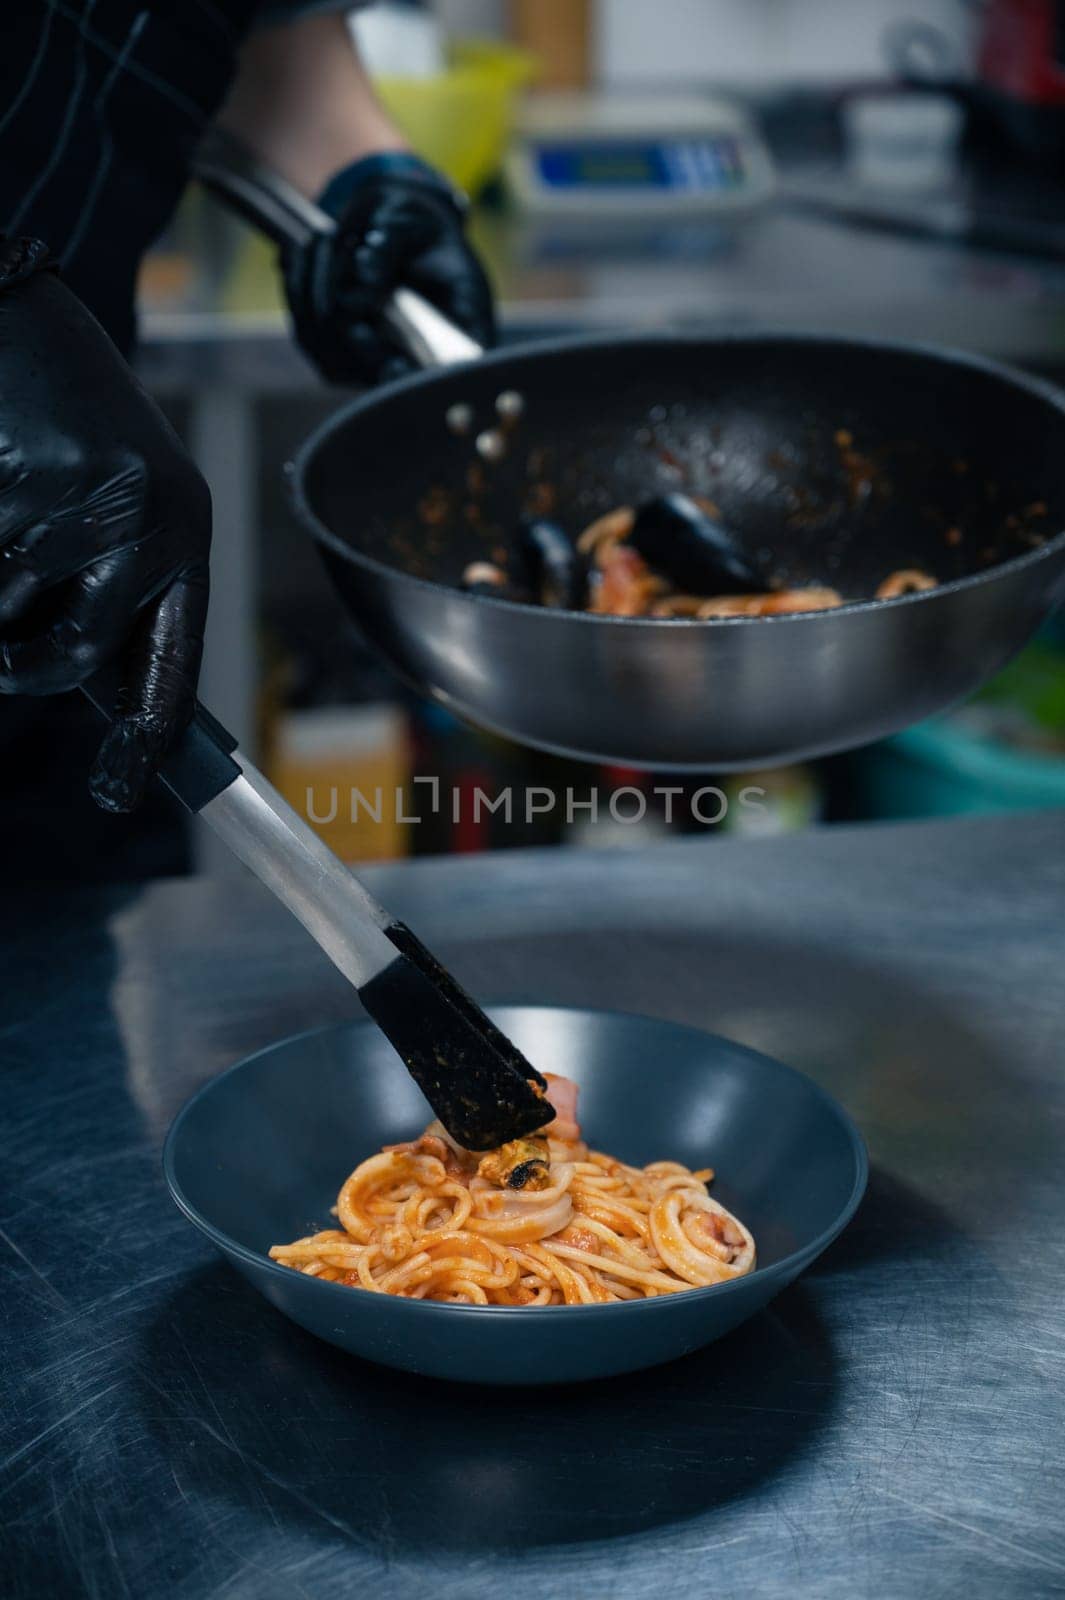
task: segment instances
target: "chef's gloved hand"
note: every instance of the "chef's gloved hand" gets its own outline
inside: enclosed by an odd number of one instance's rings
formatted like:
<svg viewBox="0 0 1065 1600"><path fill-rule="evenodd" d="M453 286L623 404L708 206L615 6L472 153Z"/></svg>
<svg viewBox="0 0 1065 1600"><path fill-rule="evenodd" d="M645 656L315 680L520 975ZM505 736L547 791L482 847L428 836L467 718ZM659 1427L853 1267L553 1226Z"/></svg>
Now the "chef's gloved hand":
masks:
<svg viewBox="0 0 1065 1600"><path fill-rule="evenodd" d="M335 235L315 237L307 246L285 248L281 256L286 290L298 340L327 381L370 384L393 380L415 367L382 326L381 310L394 289L403 285L417 291L486 348L495 342L493 295L481 264L465 238L465 201L440 174L414 155L392 152L368 156L337 174L317 201L338 222Z"/></svg>
<svg viewBox="0 0 1065 1600"><path fill-rule="evenodd" d="M0 693L44 695L70 690L109 662L120 670L119 716L105 737L89 781L94 798L107 811L129 811L137 805L159 762L192 715L207 611L211 508L208 487L170 427L92 316L47 266L42 245L0 240Z"/></svg>

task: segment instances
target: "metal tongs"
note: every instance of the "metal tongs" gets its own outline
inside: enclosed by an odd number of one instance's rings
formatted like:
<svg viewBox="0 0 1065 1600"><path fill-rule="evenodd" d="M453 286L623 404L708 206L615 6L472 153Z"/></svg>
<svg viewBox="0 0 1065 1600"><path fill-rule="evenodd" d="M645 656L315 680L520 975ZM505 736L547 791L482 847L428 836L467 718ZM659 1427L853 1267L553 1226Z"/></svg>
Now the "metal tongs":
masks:
<svg viewBox="0 0 1065 1600"><path fill-rule="evenodd" d="M377 903L237 747L237 741L199 704L194 720L160 772L161 779L189 810L201 816L304 926L358 992L362 1004L395 1048L447 1131L468 1150L489 1150L547 1124L555 1114L544 1096L545 1080L487 1017L408 928ZM332 231L332 219L272 172L260 166L236 140L214 132L200 150L197 167L200 178L279 243L304 240L313 230ZM479 348L422 298L402 288L393 297L385 314L394 332L422 365L468 359L480 354ZM114 713L116 684L102 673L84 687L89 698L106 717Z"/></svg>
<svg viewBox="0 0 1065 1600"><path fill-rule="evenodd" d="M161 780L191 813L198 814L296 917L355 988L364 1007L394 1047L446 1130L463 1146L474 1151L488 1150L529 1133L554 1119L543 1078L404 924L382 908L237 747L237 741L199 704L193 721L160 771ZM82 690L107 719L115 712L114 682L110 674L98 674Z"/></svg>

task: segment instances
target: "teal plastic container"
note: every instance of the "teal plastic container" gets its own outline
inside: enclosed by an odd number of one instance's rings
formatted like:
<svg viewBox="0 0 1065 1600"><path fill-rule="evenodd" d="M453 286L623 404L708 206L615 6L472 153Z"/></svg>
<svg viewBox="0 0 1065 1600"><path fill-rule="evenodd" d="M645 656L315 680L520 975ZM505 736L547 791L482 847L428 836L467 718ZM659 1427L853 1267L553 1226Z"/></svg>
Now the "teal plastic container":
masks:
<svg viewBox="0 0 1065 1600"><path fill-rule="evenodd" d="M860 784L869 814L879 818L907 818L1029 810L1065 806L1065 757L1033 755L974 735L947 721L938 720L917 726L867 751L861 759Z"/></svg>
<svg viewBox="0 0 1065 1600"><path fill-rule="evenodd" d="M1002 736L1001 729L1010 726L1047 736L1045 743L1059 742L1065 731L1065 608L1046 624L1034 641L977 695L972 707L980 716L954 712L914 727L858 755L856 770L858 796L867 815L876 818L906 818L1029 810L1065 806L1065 754L1025 748Z"/></svg>

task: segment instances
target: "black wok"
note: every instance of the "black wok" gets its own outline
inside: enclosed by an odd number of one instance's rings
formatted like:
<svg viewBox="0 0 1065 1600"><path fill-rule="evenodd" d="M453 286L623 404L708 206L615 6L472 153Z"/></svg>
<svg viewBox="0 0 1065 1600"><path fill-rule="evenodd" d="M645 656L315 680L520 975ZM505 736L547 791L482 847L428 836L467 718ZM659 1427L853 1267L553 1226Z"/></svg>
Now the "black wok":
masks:
<svg viewBox="0 0 1065 1600"><path fill-rule="evenodd" d="M748 768L852 747L901 729L970 695L1020 648L1065 594L1065 400L1051 386L990 363L924 348L774 335L711 340L664 337L570 342L495 353L472 365L425 373L352 404L319 430L295 461L294 497L360 630L403 677L468 720L526 743L576 756L657 768ZM773 618L702 621L617 619L531 607L457 590L464 565L512 543L523 506L547 493L558 520L575 534L602 511L678 488L713 499L742 546L785 583L831 585L856 602L836 611ZM444 422L448 408L462 401L486 427L500 391L520 391L526 407L503 462L479 468L471 439L456 439ZM889 572L913 566L937 577L938 589L884 603L868 600Z"/></svg>
<svg viewBox="0 0 1065 1600"><path fill-rule="evenodd" d="M751 768L848 748L894 732L966 697L1003 666L1065 595L1065 397L1044 383L985 361L920 347L794 336L573 341L481 355L474 345L416 297L400 290L385 317L431 370L355 402L322 427L299 453L292 476L296 510L312 531L351 614L367 638L407 681L474 723L526 743L571 755L651 768ZM711 499L754 565L780 583L830 585L854 603L838 610L772 618L701 621L620 619L527 606L457 589L466 564L512 550L522 511L550 512L573 536L602 512L676 490ZM331 220L231 141L214 138L199 153L200 176L281 243L333 225ZM496 422L495 399L512 389L526 404L501 462L481 463L473 437ZM940 580L936 589L884 603L870 599L889 573L919 568ZM445 413L458 404L472 406L475 426L460 440L448 429Z"/></svg>

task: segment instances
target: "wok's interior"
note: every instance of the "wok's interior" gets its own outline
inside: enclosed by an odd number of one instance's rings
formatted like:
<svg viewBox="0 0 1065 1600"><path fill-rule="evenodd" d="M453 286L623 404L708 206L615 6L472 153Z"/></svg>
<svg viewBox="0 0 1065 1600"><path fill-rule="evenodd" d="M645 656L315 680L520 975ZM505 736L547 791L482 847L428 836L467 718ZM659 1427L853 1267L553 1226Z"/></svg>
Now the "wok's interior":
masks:
<svg viewBox="0 0 1065 1600"><path fill-rule="evenodd" d="M313 441L305 456L303 486L310 509L341 545L421 577L456 585L467 563L511 548L522 513L545 508L543 484L554 504L550 514L574 536L604 511L677 490L711 499L743 545L783 584L828 583L849 599L869 598L888 572L918 567L945 583L1034 549L1065 526L1065 457L1060 448L1062 413L1053 402L993 370L923 352L839 342L772 338L715 342L667 339L532 348L467 369L434 374L343 412ZM481 463L473 435L496 424L495 399L504 389L520 391L526 406L499 464ZM473 407L471 434L458 439L448 428L444 413L459 401Z"/></svg>

